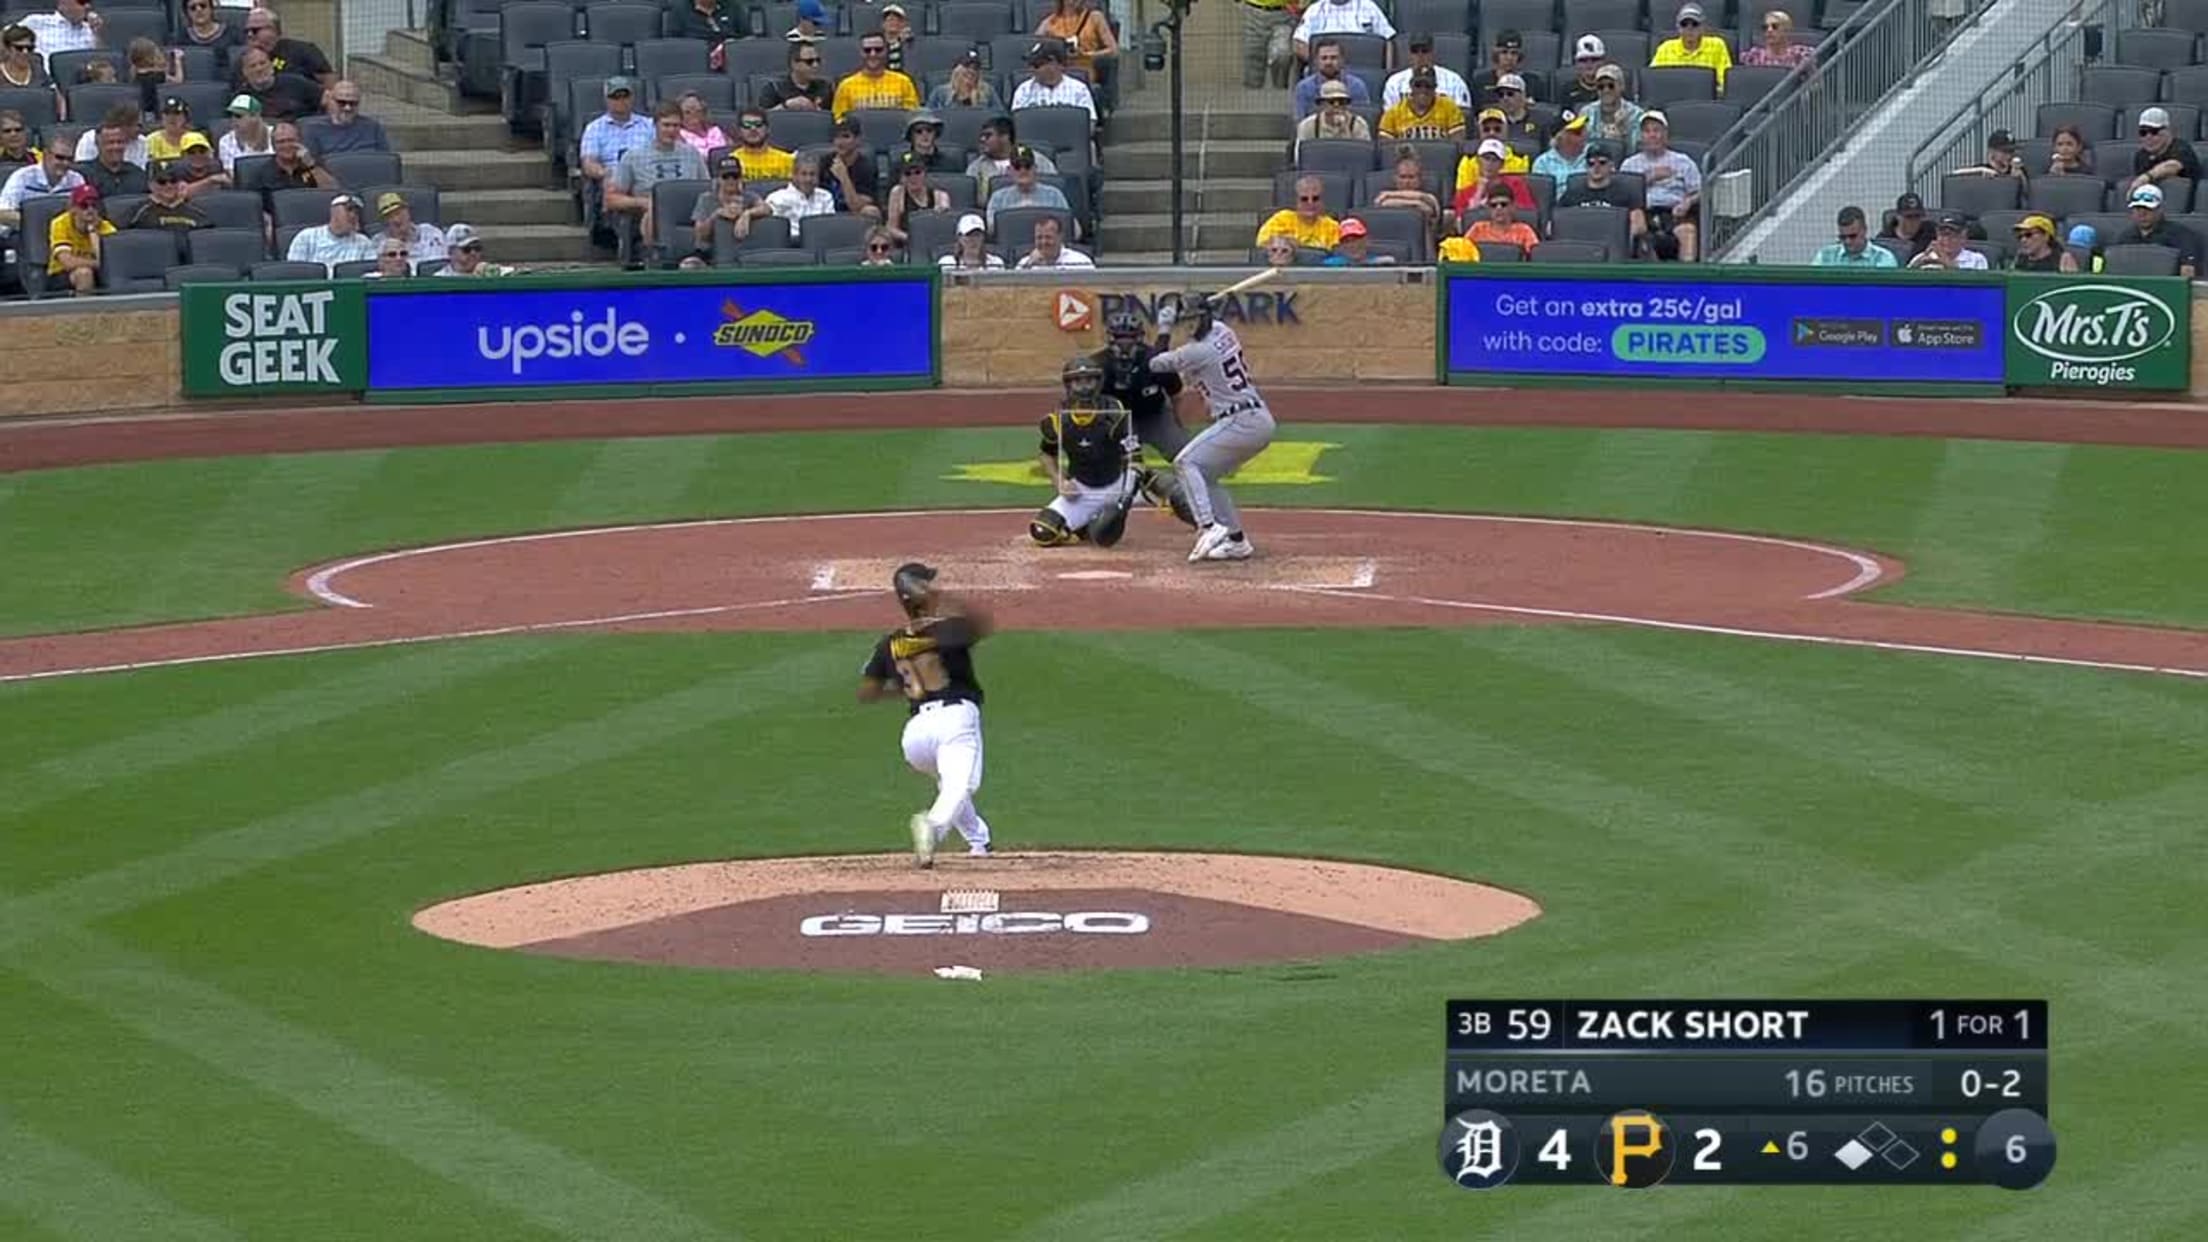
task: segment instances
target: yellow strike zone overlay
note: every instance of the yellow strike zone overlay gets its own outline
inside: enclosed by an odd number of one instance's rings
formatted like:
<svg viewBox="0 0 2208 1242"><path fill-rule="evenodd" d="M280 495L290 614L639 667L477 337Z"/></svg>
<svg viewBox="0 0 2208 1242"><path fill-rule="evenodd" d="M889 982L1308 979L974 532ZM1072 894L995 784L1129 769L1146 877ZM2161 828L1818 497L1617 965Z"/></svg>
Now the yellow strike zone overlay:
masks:
<svg viewBox="0 0 2208 1242"><path fill-rule="evenodd" d="M1326 442L1276 441L1225 478L1227 482L1249 485L1306 485L1330 482L1334 479L1315 472L1323 453L1343 446ZM1023 460L961 464L945 480L1020 485L1040 485L1048 483L1039 461L1032 457ZM1162 469L1170 464L1152 453L1145 455L1144 464Z"/></svg>

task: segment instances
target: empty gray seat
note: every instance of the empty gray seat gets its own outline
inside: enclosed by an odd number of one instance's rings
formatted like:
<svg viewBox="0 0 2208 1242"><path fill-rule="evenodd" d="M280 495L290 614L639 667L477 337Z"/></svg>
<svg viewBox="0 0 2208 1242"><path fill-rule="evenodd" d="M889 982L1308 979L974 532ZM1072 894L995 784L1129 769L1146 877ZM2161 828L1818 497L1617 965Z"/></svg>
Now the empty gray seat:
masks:
<svg viewBox="0 0 2208 1242"><path fill-rule="evenodd" d="M189 284L234 282L242 279L242 269L224 264L205 264L195 263L168 268L164 274L164 287L172 291Z"/></svg>
<svg viewBox="0 0 2208 1242"><path fill-rule="evenodd" d="M1358 175L1378 168L1379 149L1372 142L1353 139L1307 139L1296 146L1297 169L1314 172L1329 172Z"/></svg>
<svg viewBox="0 0 2208 1242"><path fill-rule="evenodd" d="M2052 137L2059 127L2069 126L2077 128L2088 143L2115 137L2118 114L2118 107L2112 102L2073 101L2044 104L2036 110L2035 133L2040 137ZM2125 104L2151 101L2151 96L2145 101L2123 100Z"/></svg>
<svg viewBox="0 0 2208 1242"><path fill-rule="evenodd" d="M2147 67L2159 71L2185 67L2198 62L2198 33L2193 31L2161 28L2133 28L2116 32L2114 62L2119 65Z"/></svg>
<svg viewBox="0 0 2208 1242"><path fill-rule="evenodd" d="M131 229L117 232L100 240L99 287L110 293L164 292L167 286L163 275L170 267L180 265L180 252L176 234L166 230Z"/></svg>
<svg viewBox="0 0 2208 1242"><path fill-rule="evenodd" d="M588 41L619 46L636 45L646 40L659 39L663 33L664 11L660 5L616 2L593 4L583 10L585 36Z"/></svg>
<svg viewBox="0 0 2208 1242"><path fill-rule="evenodd" d="M2161 89L2161 73L2159 69L2121 65L2095 65L2084 68L2080 77L2080 90L2083 101L2118 106L2150 102L2159 97Z"/></svg>
<svg viewBox="0 0 2208 1242"><path fill-rule="evenodd" d="M2027 202L2031 208L2059 217L2101 211L2106 199L2107 186L2100 177L2076 175L2049 175L2033 179L2029 186Z"/></svg>
<svg viewBox="0 0 2208 1242"><path fill-rule="evenodd" d="M1713 70L1696 66L1668 66L1640 69L1640 94L1636 101L1646 108L1665 108L1676 101L1711 100L1716 99L1716 76Z"/></svg>
<svg viewBox="0 0 2208 1242"><path fill-rule="evenodd" d="M1992 177L1951 173L1942 179L1938 206L1944 209L1956 211L1975 218L1988 212L2016 210L2021 203L2023 184L2013 177Z"/></svg>
<svg viewBox="0 0 2208 1242"><path fill-rule="evenodd" d="M2110 275L2145 276L2174 276L2179 274L2179 252L2174 248L2152 244L2108 245L2103 252L2103 271Z"/></svg>
<svg viewBox="0 0 2208 1242"><path fill-rule="evenodd" d="M187 255L193 264L228 266L241 272L267 259L266 241L258 229L212 228L190 232L187 242Z"/></svg>

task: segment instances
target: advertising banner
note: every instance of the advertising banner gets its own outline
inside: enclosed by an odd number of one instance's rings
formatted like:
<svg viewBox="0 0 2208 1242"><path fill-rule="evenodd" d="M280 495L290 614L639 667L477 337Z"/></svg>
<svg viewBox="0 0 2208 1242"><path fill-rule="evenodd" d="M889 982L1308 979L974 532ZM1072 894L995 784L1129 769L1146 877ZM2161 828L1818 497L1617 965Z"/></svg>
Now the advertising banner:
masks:
<svg viewBox="0 0 2208 1242"><path fill-rule="evenodd" d="M1823 274L1813 269L1686 269L1548 268L1512 266L1447 268L1443 296L1443 367L1448 383L1578 380L1842 384L1868 392L1883 386L1997 387L2004 379L2004 287L2000 277Z"/></svg>
<svg viewBox="0 0 2208 1242"><path fill-rule="evenodd" d="M431 390L495 395L523 391L695 386L721 392L747 387L880 389L934 384L938 358L935 272L923 271L778 273L773 278L748 280L729 272L639 280L557 278L411 282L378 289L369 296L367 386L372 394Z"/></svg>
<svg viewBox="0 0 2208 1242"><path fill-rule="evenodd" d="M2072 387L2104 390L2185 391L2190 385L2191 283L2181 278L2127 278L2091 276L2011 276L2007 304L2007 382L2018 388Z"/></svg>
<svg viewBox="0 0 2208 1242"><path fill-rule="evenodd" d="M186 397L242 398L291 393L360 391L365 385L366 356L362 281L277 283L186 285L178 293L183 374L182 391Z"/></svg>

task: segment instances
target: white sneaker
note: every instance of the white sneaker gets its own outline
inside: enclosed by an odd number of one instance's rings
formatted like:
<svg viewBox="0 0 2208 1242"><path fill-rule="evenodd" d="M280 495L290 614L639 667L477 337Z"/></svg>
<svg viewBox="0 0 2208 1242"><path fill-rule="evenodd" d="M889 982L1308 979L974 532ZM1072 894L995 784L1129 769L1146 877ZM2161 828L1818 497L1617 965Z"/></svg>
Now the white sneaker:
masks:
<svg viewBox="0 0 2208 1242"><path fill-rule="evenodd" d="M992 851L988 843L978 845L970 845L967 852L969 857L992 857Z"/></svg>
<svg viewBox="0 0 2208 1242"><path fill-rule="evenodd" d="M925 814L914 814L909 821L916 865L923 869L931 868L936 844L936 835Z"/></svg>
<svg viewBox="0 0 2208 1242"><path fill-rule="evenodd" d="M1254 545L1246 537L1241 539L1229 539L1221 542L1208 553L1205 559L1215 561L1234 561L1250 559L1254 552Z"/></svg>
<svg viewBox="0 0 2208 1242"><path fill-rule="evenodd" d="M1204 528L1199 535L1188 557L1188 561L1195 562L1206 560L1210 552L1226 540L1230 529L1220 524L1214 523Z"/></svg>

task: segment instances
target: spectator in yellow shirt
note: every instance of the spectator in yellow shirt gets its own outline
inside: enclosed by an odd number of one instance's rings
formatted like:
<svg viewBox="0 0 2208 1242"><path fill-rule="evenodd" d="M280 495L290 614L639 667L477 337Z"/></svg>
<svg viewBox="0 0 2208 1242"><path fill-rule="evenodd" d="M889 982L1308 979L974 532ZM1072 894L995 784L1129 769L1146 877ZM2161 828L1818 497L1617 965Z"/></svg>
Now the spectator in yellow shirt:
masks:
<svg viewBox="0 0 2208 1242"><path fill-rule="evenodd" d="M1493 139L1505 145L1505 152L1500 172L1511 174L1523 174L1529 171L1532 158L1508 146L1506 135L1508 117L1500 107L1487 107L1477 114L1477 140L1481 143ZM1474 154L1461 157L1457 166L1455 183L1459 188L1476 183L1482 175Z"/></svg>
<svg viewBox="0 0 2208 1242"><path fill-rule="evenodd" d="M838 84L832 100L832 110L835 120L841 120L852 110L862 108L885 108L912 111L920 108L920 98L913 80L901 71L887 68L888 44L886 36L878 30L863 36L860 45L862 67Z"/></svg>
<svg viewBox="0 0 2208 1242"><path fill-rule="evenodd" d="M1695 66L1714 70L1717 91L1722 95L1727 74L1733 63L1729 49L1721 36L1704 35L1704 12L1699 4L1689 2L1678 9L1677 21L1678 36L1660 43L1651 56L1650 67Z"/></svg>
<svg viewBox="0 0 2208 1242"><path fill-rule="evenodd" d="M1285 236L1301 247L1332 251L1339 243L1339 222L1324 210L1323 184L1318 177L1305 176L1295 182L1295 207L1277 211L1260 226L1254 242L1261 247L1277 236Z"/></svg>
<svg viewBox="0 0 2208 1242"><path fill-rule="evenodd" d="M1478 245L1467 238L1453 236L1444 239L1439 245L1439 258L1442 263L1477 263L1481 261L1481 254Z"/></svg>
<svg viewBox="0 0 2208 1242"><path fill-rule="evenodd" d="M736 132L736 144L731 151L741 165L743 179L748 183L769 183L788 180L793 172L794 156L792 152L771 145L768 138L768 121L765 113L757 108L746 108L739 116Z"/></svg>
<svg viewBox="0 0 2208 1242"><path fill-rule="evenodd" d="M1378 122L1382 140L1461 140L1465 133L1465 119L1461 108L1452 100L1438 94L1438 76L1431 67L1413 70L1406 97L1385 111Z"/></svg>
<svg viewBox="0 0 2208 1242"><path fill-rule="evenodd" d="M71 193L69 209L54 216L49 228L49 258L47 266L47 289L53 292L69 291L78 296L87 296L95 292L101 249L100 238L116 232L116 226L104 218L102 197L97 189L89 185L78 185Z"/></svg>

